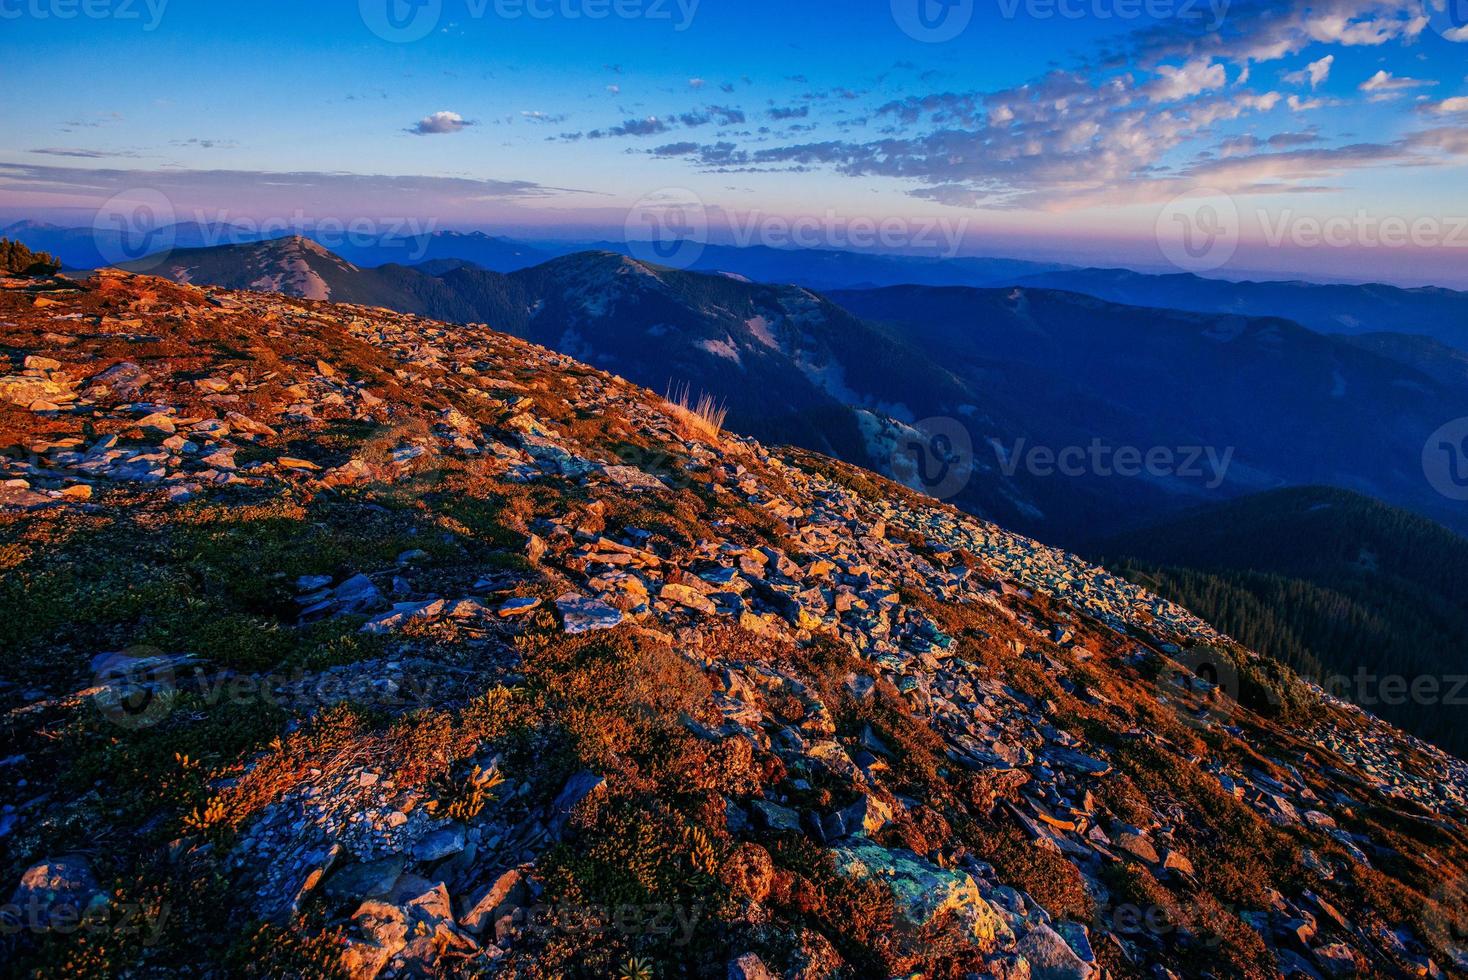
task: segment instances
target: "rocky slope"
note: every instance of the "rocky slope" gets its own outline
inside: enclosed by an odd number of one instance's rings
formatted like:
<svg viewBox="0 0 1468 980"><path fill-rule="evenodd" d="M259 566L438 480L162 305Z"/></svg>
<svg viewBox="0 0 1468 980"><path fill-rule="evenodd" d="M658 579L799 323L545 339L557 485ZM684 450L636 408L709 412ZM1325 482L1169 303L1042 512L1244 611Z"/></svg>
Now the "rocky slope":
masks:
<svg viewBox="0 0 1468 980"><path fill-rule="evenodd" d="M0 601L9 755L0 762L6 969L19 974L466 976L961 977L1461 975L1468 767L1308 688L1176 607L1095 567L826 458L725 435L640 387L519 339L372 309L189 287L109 271L85 284L7 282L0 298Z"/></svg>

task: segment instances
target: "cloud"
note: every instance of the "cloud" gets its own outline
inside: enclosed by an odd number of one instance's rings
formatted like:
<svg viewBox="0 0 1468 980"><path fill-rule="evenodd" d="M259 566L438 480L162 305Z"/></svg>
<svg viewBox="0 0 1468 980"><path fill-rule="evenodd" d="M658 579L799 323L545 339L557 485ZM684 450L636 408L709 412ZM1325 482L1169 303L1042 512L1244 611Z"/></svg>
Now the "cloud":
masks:
<svg viewBox="0 0 1468 980"><path fill-rule="evenodd" d="M1316 89L1321 84L1328 79L1335 59L1333 55L1328 55L1307 65L1305 69L1287 74L1282 78L1286 84L1301 85L1308 83L1312 90Z"/></svg>
<svg viewBox="0 0 1468 980"><path fill-rule="evenodd" d="M652 150L653 155L663 157L673 157L690 155L699 151L700 145L695 142L678 142L657 147Z"/></svg>
<svg viewBox="0 0 1468 980"><path fill-rule="evenodd" d="M766 114L770 119L779 121L808 118L810 106L802 105L789 107L774 107L768 110Z"/></svg>
<svg viewBox="0 0 1468 980"><path fill-rule="evenodd" d="M693 89L701 89L706 85L706 81L701 78L692 78L688 80L688 86Z"/></svg>
<svg viewBox="0 0 1468 980"><path fill-rule="evenodd" d="M1404 77L1396 77L1386 70L1380 70L1359 86L1359 90L1367 93L1398 92L1420 87L1435 86L1438 82Z"/></svg>
<svg viewBox="0 0 1468 980"><path fill-rule="evenodd" d="M458 133L476 123L464 119L459 113L448 111L438 111L421 120L407 131L416 135L438 135Z"/></svg>
<svg viewBox="0 0 1468 980"><path fill-rule="evenodd" d="M178 146L190 146L205 149L232 149L238 147L238 142L233 140L224 140L204 138L192 138L184 140L173 140L169 145Z"/></svg>
<svg viewBox="0 0 1468 980"><path fill-rule="evenodd" d="M222 220L232 217L281 220L299 214L304 202L309 202L308 218L405 218L414 215L436 217L445 222L462 220L471 215L517 213L525 205L580 191L542 185L532 181L306 171L192 170L178 168L134 169L8 164L0 163L0 194L17 207L73 206L93 211L111 197L145 189L163 194L180 218L197 214Z"/></svg>
<svg viewBox="0 0 1468 980"><path fill-rule="evenodd" d="M1147 96L1154 102L1169 102L1176 101L1214 89L1221 88L1227 81L1226 69L1222 63L1211 63L1207 57L1191 61L1179 67L1160 65L1156 69L1158 77L1147 86Z"/></svg>
<svg viewBox="0 0 1468 980"><path fill-rule="evenodd" d="M1293 94L1287 97L1286 103L1290 110L1297 113L1312 111L1334 104L1329 100L1317 98L1303 98Z"/></svg>
<svg viewBox="0 0 1468 980"><path fill-rule="evenodd" d="M1273 135L1264 140L1251 134L1225 139L1218 149L1218 155L1225 158L1258 152L1267 149L1277 150L1309 145L1321 142L1322 138L1316 131L1307 132L1286 132Z"/></svg>
<svg viewBox="0 0 1468 980"><path fill-rule="evenodd" d="M111 151L80 148L60 148L50 147L34 149L27 152L40 155L86 159L129 158L135 158L140 155L132 151L122 150L115 150Z"/></svg>
<svg viewBox="0 0 1468 980"><path fill-rule="evenodd" d="M745 112L737 108L718 106L709 106L702 110L696 110L680 114L678 118L683 125L690 128L706 125L712 122L722 126L742 124L746 122Z"/></svg>
<svg viewBox="0 0 1468 980"><path fill-rule="evenodd" d="M1468 113L1468 96L1450 97L1440 101L1431 101L1423 103L1419 106L1419 111L1429 114L1453 114Z"/></svg>
<svg viewBox="0 0 1468 980"><path fill-rule="evenodd" d="M643 119L630 119L618 125L605 130L594 130L585 134L587 139L597 139L628 136L641 137L666 133L670 128L668 122L655 116L651 116Z"/></svg>

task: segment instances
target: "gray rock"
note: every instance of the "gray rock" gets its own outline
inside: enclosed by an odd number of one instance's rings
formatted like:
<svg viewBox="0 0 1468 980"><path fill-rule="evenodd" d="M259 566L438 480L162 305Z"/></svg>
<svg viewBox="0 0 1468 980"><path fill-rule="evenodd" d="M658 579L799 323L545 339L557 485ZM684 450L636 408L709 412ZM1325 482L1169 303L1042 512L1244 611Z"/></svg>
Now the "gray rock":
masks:
<svg viewBox="0 0 1468 980"><path fill-rule="evenodd" d="M1020 942L1018 951L1029 963L1031 976L1039 980L1088 980L1093 969L1079 957L1065 940L1051 928L1042 924L1031 929Z"/></svg>
<svg viewBox="0 0 1468 980"><path fill-rule="evenodd" d="M599 600L587 598L574 594L566 594L557 599L556 604L567 633L573 635L613 628L621 624L625 615L620 611Z"/></svg>
<svg viewBox="0 0 1468 980"><path fill-rule="evenodd" d="M428 862L440 860L458 853L465 848L465 826L457 823L431 833L421 838L412 845L412 856L419 861Z"/></svg>

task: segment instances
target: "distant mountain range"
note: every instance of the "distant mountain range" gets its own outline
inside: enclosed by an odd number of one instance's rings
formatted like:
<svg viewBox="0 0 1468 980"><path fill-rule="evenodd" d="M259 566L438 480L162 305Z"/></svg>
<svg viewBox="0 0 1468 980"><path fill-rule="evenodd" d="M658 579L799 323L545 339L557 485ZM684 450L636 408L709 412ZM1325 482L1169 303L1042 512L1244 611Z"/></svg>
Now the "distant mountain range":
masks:
<svg viewBox="0 0 1468 980"><path fill-rule="evenodd" d="M1300 282L1237 282L1188 274L1156 275L1121 269L1099 269L1002 258L962 257L943 258L837 250L708 244L699 250L688 271L731 274L762 283L799 285L821 292L905 285L996 287L1012 285L1077 292L1121 304L1208 313L1283 317L1322 333L1353 335L1391 333L1430 337L1457 350L1468 351L1468 293L1439 288L1402 288L1381 284L1329 285ZM361 269L393 265L421 267L433 276L463 264L507 274L581 251L607 251L645 260L654 258L645 244L621 242L528 242L477 232L350 234L333 230L307 231L305 235ZM157 250L251 244L280 235L242 226L183 222L154 230L146 237L27 221L0 229L0 235L58 256L69 269L89 269L143 256L146 242L157 241Z"/></svg>
<svg viewBox="0 0 1468 980"><path fill-rule="evenodd" d="M1439 288L1403 288L1380 284L1356 285L1329 285L1300 282L1231 282L1188 274L1148 275L1122 269L1067 269L1020 278L1018 285L1074 291L1119 303L1218 314L1285 317L1321 333L1355 335L1375 333L1397 333L1427 336L1461 350L1468 350L1468 293Z"/></svg>
<svg viewBox="0 0 1468 980"><path fill-rule="evenodd" d="M1468 633L1468 541L1421 517L1345 491L1313 487L1277 491L1203 508L1139 532L1099 542L1089 551L1133 580L1186 606L1249 647L1269 654L1369 710L1461 756L1468 752L1468 686L1455 678L1464 678L1462 644ZM1396 678L1428 678L1436 689L1417 698L1396 688Z"/></svg>
<svg viewBox="0 0 1468 980"><path fill-rule="evenodd" d="M1055 290L904 287L819 294L802 287L757 284L738 277L661 269L611 252L579 253L508 274L452 263L438 275L400 265L363 269L302 238L177 252L138 265L176 280L386 307L454 322L490 324L662 391L677 383L714 394L730 407L730 426L769 442L792 442L887 473L981 515L1061 544L1142 525L1192 506L1288 485L1321 484L1347 487L1463 528L1466 516L1422 477L1421 454L1426 438L1447 420L1468 414L1468 385L1448 370L1432 373L1344 338L1323 336L1286 320L1136 308Z"/></svg>

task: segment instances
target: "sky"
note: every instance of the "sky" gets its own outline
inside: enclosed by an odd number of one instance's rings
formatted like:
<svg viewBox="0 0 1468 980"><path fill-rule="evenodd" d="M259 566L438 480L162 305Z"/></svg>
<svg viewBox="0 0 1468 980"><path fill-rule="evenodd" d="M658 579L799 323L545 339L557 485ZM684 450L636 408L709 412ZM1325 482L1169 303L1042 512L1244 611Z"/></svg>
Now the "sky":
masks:
<svg viewBox="0 0 1468 980"><path fill-rule="evenodd" d="M251 0L0 0L0 217L87 226L121 209L146 218L294 227L329 221L382 231L478 230L521 237L590 240L682 232L725 243L999 255L1155 270L1468 285L1468 0L843 0Z"/></svg>

